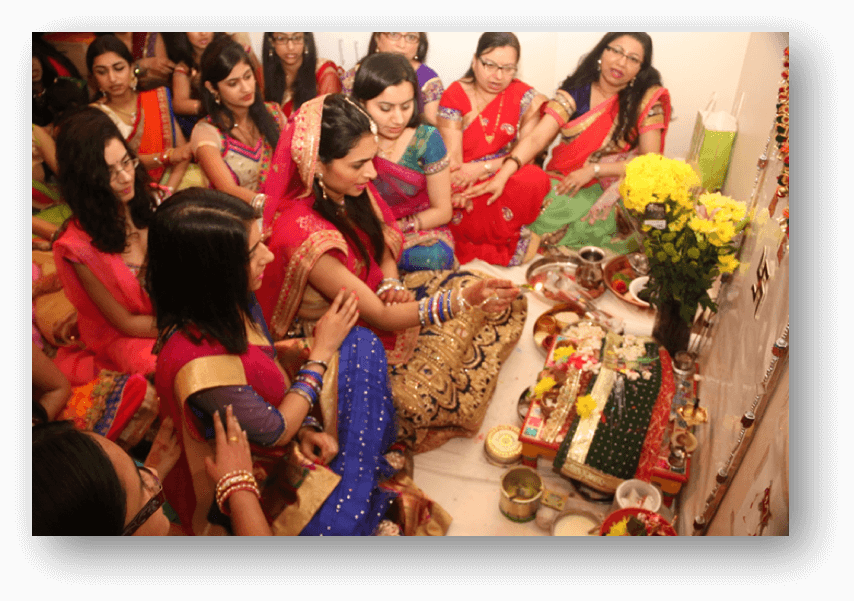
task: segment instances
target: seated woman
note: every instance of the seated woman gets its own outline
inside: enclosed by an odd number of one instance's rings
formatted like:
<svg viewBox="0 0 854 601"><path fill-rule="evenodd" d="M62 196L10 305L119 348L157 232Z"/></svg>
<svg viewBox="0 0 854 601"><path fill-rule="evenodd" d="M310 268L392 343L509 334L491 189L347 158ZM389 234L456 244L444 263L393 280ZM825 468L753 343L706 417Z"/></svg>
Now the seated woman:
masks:
<svg viewBox="0 0 854 601"><path fill-rule="evenodd" d="M540 241L525 227L536 219L549 188L549 178L537 166L518 164L519 170L503 195L490 201L485 194L465 199L460 194L478 181L493 176L505 158L509 158L516 142L535 127L539 118L539 107L546 99L527 84L514 78L521 52L518 40L514 34L507 32L486 32L480 38L470 68L463 78L451 84L440 101L438 125L450 153L454 213L450 226L455 241L457 258L463 264L477 258L495 265L518 265L533 258Z"/></svg>
<svg viewBox="0 0 854 601"><path fill-rule="evenodd" d="M281 367L254 295L273 256L261 240L261 223L252 207L221 192L196 188L174 195L158 209L152 228L146 280L156 311L160 332L156 386L161 399L161 412L179 424L179 437L183 451L173 475L164 481L167 497L174 504L182 524L196 534L217 533L228 520L212 507L216 490L204 476L203 463L213 452L210 441L215 412L232 405L253 446L256 473L265 472L271 481L291 439L299 440L300 454L340 475L340 483L314 498L316 512L306 512L306 498L289 513L269 515L293 534L370 535L376 530L397 494L378 486L396 472L384 456L395 440L394 411L388 389L385 356L375 335L363 328L352 329L358 318L357 298L340 287L329 310L318 322L313 342L293 381Z"/></svg>
<svg viewBox="0 0 854 601"><path fill-rule="evenodd" d="M171 85L173 97L173 109L185 138L189 138L193 128L202 113L200 67L200 60L203 52L214 38L226 34L209 32L164 32L160 34L166 47L168 57L176 64L171 79Z"/></svg>
<svg viewBox="0 0 854 601"><path fill-rule="evenodd" d="M389 52L403 55L408 60L415 71L418 83L418 93L417 97L418 109L424 120L431 125L437 125L437 113L440 99L445 90L437 73L425 64L428 48L428 41L426 32L373 32L369 44L367 56L380 52ZM356 71L359 65L345 73L342 78L342 92L346 94L352 94Z"/></svg>
<svg viewBox="0 0 854 601"><path fill-rule="evenodd" d="M262 49L265 85L264 94L267 101L279 103L284 114L289 117L306 101L319 95L341 92L341 85L338 68L333 61L317 57L313 33L309 32L265 32Z"/></svg>
<svg viewBox="0 0 854 601"><path fill-rule="evenodd" d="M619 197L618 186L626 165L634 156L651 152L662 153L671 113L669 91L662 87L659 73L652 65L652 41L649 34L612 32L605 35L560 87L555 96L543 109L543 116L537 128L522 139L513 152L514 161L506 161L495 178L470 190L469 195L489 193L493 199L502 194L505 184L518 168L517 162L523 164L549 145L560 132L561 137L545 170L557 182L545 201L546 208L530 228L551 243L578 248L587 245L602 246L621 254L637 248L633 241L614 239L617 230L614 206Z"/></svg>
<svg viewBox="0 0 854 601"><path fill-rule="evenodd" d="M206 116L196 124L191 137L191 143L195 157L213 188L227 193L249 203L254 202L260 207L264 197L258 193L270 169L273 152L286 119L277 103L264 101L247 54L239 43L224 35L208 45L201 58L202 100Z"/></svg>
<svg viewBox="0 0 854 601"><path fill-rule="evenodd" d="M57 155L61 193L73 213L53 246L57 272L66 295L78 312L79 341L85 349L79 352L66 347L59 348L57 363L74 386L90 382L103 369L147 375L154 372L155 358L151 351L157 334L151 304L137 277L146 255L148 230L156 203L147 171L114 124L104 113L94 108L85 107L62 123L57 141Z"/></svg>
<svg viewBox="0 0 854 601"><path fill-rule="evenodd" d="M356 74L352 97L358 100L378 126L379 150L374 162L378 178L373 182L381 196L391 210L404 237L403 251L398 264L399 269L407 272L425 269L450 269L454 266L453 239L447 224L452 216L449 161L443 140L435 127L421 123L415 100L417 82L410 63L400 54L378 53L365 57Z"/></svg>
<svg viewBox="0 0 854 601"><path fill-rule="evenodd" d="M170 533L170 523L162 508L165 501L160 476L168 473L150 454L141 467L120 447L99 434L77 430L70 421L35 424L32 430L32 534L36 536L162 536ZM246 436L230 409L226 413L226 429L218 419L213 423L216 433L216 458L206 463L206 472L213 482L228 486L227 477L239 470L249 471L252 467ZM249 485L239 488L232 485L225 502L232 513L235 532L242 535L263 535L271 534L257 497Z"/></svg>
<svg viewBox="0 0 854 601"><path fill-rule="evenodd" d="M277 168L268 181L264 223L275 258L257 295L275 340L310 335L312 325L343 287L357 294L361 321L376 332L386 348L399 425L399 438L417 452L433 449L454 436L474 436L480 427L497 380L499 369L519 338L526 315L526 301L508 280L487 279L471 272L421 271L406 275L406 287L398 278L397 264L403 241L390 210L370 181L377 176L372 162L377 152L376 126L365 111L344 95L335 94L305 102L279 143L274 161Z"/></svg>
<svg viewBox="0 0 854 601"><path fill-rule="evenodd" d="M132 69L133 58L126 45L112 34L98 36L88 47L86 57L87 67L95 82L95 86L98 91L94 105L108 114L150 174L152 180L173 190L180 188L192 156L191 150L179 128L172 112L171 95L167 88L159 87L145 91L137 91L137 78Z"/></svg>

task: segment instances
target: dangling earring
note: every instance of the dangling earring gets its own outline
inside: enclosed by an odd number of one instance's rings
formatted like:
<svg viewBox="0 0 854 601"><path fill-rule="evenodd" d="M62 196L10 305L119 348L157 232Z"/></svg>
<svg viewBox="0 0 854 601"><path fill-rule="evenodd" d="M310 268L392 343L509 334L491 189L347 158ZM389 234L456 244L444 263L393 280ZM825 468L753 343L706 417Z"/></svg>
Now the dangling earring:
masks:
<svg viewBox="0 0 854 601"><path fill-rule="evenodd" d="M316 176L317 180L322 192L322 196L324 200L329 200L323 181L323 177L321 173L317 173Z"/></svg>
<svg viewBox="0 0 854 601"><path fill-rule="evenodd" d="M418 61L419 59L418 55L416 54L413 59L413 60Z"/></svg>
<svg viewBox="0 0 854 601"><path fill-rule="evenodd" d="M219 93L214 93L214 97L215 103L219 105L221 102Z"/></svg>
<svg viewBox="0 0 854 601"><path fill-rule="evenodd" d="M597 72L601 72L601 59L598 59L597 62Z"/></svg>
<svg viewBox="0 0 854 601"><path fill-rule="evenodd" d="M136 75L134 74L130 82L130 86L133 91L136 91L138 83L138 79Z"/></svg>
<svg viewBox="0 0 854 601"><path fill-rule="evenodd" d="M308 55L309 52L307 46L304 47L304 51L303 53L304 55Z"/></svg>
<svg viewBox="0 0 854 601"><path fill-rule="evenodd" d="M633 78L628 85L628 87L632 87L634 85L635 79L636 78Z"/></svg>

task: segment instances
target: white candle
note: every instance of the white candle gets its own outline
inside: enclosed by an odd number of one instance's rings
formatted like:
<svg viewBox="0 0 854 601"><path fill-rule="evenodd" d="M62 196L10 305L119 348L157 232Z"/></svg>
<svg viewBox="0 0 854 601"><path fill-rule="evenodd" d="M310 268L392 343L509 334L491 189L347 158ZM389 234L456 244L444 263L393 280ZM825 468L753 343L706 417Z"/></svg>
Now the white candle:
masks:
<svg viewBox="0 0 854 601"><path fill-rule="evenodd" d="M591 519L583 515L575 514L571 514L557 520L554 526L554 536L584 536L588 535L589 531L595 527L597 523Z"/></svg>

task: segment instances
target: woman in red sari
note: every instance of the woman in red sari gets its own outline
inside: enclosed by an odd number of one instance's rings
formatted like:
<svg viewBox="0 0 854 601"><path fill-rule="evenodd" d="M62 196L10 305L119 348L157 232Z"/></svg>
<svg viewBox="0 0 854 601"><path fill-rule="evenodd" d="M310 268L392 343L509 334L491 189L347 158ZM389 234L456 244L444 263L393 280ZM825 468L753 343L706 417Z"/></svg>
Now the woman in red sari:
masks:
<svg viewBox="0 0 854 601"><path fill-rule="evenodd" d="M265 32L262 49L265 86L264 91L266 101L279 103L286 117L290 117L306 101L317 96L341 91L340 71L333 61L317 57L313 32Z"/></svg>
<svg viewBox="0 0 854 601"><path fill-rule="evenodd" d="M467 195L490 194L490 199L497 198L511 180L518 167L547 147L560 132L561 140L554 148L546 170L554 180L554 187L547 197L543 212L531 228L551 243L574 247L593 245L605 247L623 253L632 250L632 241L616 239L616 220L613 208L619 197L617 189L627 163L634 156L651 152L662 153L670 118L671 107L669 91L661 85L660 73L652 66L652 41L648 33L607 33L581 62L575 72L565 80L552 100L543 107L543 116L537 128L521 140L513 152L513 160L506 161L495 178L468 191Z"/></svg>
<svg viewBox="0 0 854 601"><path fill-rule="evenodd" d="M451 161L454 213L450 226L455 239L457 256L461 264L477 258L496 265L517 265L530 259L538 249L538 239L525 227L536 219L549 186L548 177L537 167L520 163L509 189L499 198L490 199L487 195L465 198L461 194L479 181L493 176L519 139L535 127L539 119L539 107L547 99L523 82L514 78L520 54L520 45L514 33L488 32L481 35L470 69L463 78L448 87L440 102L438 126L448 148Z"/></svg>
<svg viewBox="0 0 854 601"><path fill-rule="evenodd" d="M155 200L146 170L111 120L99 110L87 107L62 123L57 142L57 154L62 195L74 213L53 245L57 271L66 295L77 310L81 349L60 348L56 362L73 386L89 383L101 369L148 375L155 371L155 359L152 350L157 333L150 301L137 277L147 249L147 231L154 212Z"/></svg>
<svg viewBox="0 0 854 601"><path fill-rule="evenodd" d="M341 94L316 98L303 105L282 137L274 159L275 168L265 188L268 198L264 219L275 258L257 295L275 340L309 335L314 323L342 287L357 292L361 322L375 331L386 347L400 438L416 452L429 450L456 436L474 436L480 428L502 364L521 335L527 303L510 281L489 279L473 272L419 271L400 279L397 267L403 240L391 211L370 182L377 176L372 162L377 152L376 127L361 107Z"/></svg>

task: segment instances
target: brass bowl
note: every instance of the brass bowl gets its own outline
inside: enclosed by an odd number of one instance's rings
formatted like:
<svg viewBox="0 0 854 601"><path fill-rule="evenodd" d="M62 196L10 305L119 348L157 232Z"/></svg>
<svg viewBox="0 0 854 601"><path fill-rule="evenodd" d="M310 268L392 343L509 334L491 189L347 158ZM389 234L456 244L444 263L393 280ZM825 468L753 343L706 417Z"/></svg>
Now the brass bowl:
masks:
<svg viewBox="0 0 854 601"><path fill-rule="evenodd" d="M520 523L529 522L535 518L544 489L542 479L533 468L521 466L512 469L505 473L501 480L501 486L499 508L502 514L512 521Z"/></svg>

